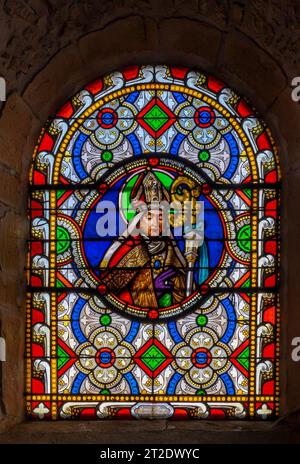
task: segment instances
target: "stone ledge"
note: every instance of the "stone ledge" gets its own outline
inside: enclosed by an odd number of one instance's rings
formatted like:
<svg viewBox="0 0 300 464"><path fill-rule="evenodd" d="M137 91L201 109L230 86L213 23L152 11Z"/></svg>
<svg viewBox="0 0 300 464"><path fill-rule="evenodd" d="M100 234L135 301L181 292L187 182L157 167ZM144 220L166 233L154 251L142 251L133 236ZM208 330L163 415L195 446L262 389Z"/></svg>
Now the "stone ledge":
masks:
<svg viewBox="0 0 300 464"><path fill-rule="evenodd" d="M69 422L24 422L12 428L8 431L0 435L0 443L74 443L103 444L124 443L129 444L142 443L168 443L172 444L193 443L280 443L294 443L299 442L300 432L291 430L286 424L278 426L274 422L226 421L176 421L154 420L142 421L129 421Z"/></svg>

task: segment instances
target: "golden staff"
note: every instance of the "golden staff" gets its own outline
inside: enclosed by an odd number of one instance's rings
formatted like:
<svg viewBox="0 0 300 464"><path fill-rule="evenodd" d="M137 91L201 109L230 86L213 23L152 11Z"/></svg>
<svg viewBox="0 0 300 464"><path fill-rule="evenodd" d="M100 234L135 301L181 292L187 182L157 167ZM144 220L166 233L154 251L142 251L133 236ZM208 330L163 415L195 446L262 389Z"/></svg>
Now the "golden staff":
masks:
<svg viewBox="0 0 300 464"><path fill-rule="evenodd" d="M184 234L185 242L185 250L184 255L186 259L187 263L186 288L186 295L187 297L191 295L193 288L193 271L198 255L198 251L201 244L202 235L195 228L197 221L197 214L199 214L199 204L197 201L201 192L201 187L192 180L184 176L180 176L172 183L171 190L171 199L174 210L179 210L179 214L172 214L170 221L173 227L184 226L186 227L189 219L190 219L190 229Z"/></svg>

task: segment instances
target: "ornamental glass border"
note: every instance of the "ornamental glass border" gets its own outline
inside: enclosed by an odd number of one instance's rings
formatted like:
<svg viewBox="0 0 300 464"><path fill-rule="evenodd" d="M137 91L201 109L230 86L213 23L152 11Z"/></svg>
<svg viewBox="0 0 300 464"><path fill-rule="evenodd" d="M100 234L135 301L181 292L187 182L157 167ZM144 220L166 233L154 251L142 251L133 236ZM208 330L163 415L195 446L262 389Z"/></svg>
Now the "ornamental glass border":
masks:
<svg viewBox="0 0 300 464"><path fill-rule="evenodd" d="M279 243L280 171L277 149L269 129L246 100L215 78L200 71L180 66L132 66L98 79L86 86L47 121L35 148L30 174L29 217L31 221L27 267L28 291L26 329L26 415L33 419L180 418L212 419L216 418L271 419L279 415ZM118 253L107 252L119 236L99 239L94 235L95 227L94 209L100 198L114 198L114 190L119 196L114 201L120 208L119 190L136 192L140 177L143 188L142 199L147 195L147 170L159 177L159 189L168 197L172 192L172 182L181 179L201 185L201 199L205 201L206 242L193 266L194 288L187 298L179 298L181 286L163 294L158 307L144 304L146 292L136 273L121 291L116 289L122 262L130 272L128 248L149 251L145 244L119 243ZM156 254L148 267L147 258L135 262L145 277L167 260L166 255ZM181 267L175 255L182 245L171 240L172 273ZM110 277L101 274L107 267Z"/></svg>

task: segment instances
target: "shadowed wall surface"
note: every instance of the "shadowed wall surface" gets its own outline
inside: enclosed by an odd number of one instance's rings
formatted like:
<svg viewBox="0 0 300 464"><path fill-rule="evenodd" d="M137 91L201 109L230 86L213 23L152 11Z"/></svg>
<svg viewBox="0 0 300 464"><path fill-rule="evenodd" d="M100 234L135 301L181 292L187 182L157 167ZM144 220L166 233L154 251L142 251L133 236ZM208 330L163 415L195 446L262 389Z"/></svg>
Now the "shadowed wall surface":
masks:
<svg viewBox="0 0 300 464"><path fill-rule="evenodd" d="M1 363L0 442L138 442L205 442L300 441L300 364L291 360L291 340L300 335L300 287L297 279L300 274L299 228L300 166L299 146L300 132L300 106L291 99L291 79L300 74L300 4L297 0L237 1L231 0L189 1L153 0L99 1L12 0L1 2L0 27L0 73L7 81L7 102L1 106L0 123L0 335L5 337L7 345L7 362ZM144 64L149 63L177 64L201 69L215 75L252 102L271 129L279 147L283 180L282 213L282 264L281 297L282 319L281 417L276 423L204 422L171 422L161 421L76 423L24 423L23 391L24 387L25 287L26 242L28 234L27 210L27 178L34 146L43 123L72 95L85 84L104 74L131 64Z"/></svg>

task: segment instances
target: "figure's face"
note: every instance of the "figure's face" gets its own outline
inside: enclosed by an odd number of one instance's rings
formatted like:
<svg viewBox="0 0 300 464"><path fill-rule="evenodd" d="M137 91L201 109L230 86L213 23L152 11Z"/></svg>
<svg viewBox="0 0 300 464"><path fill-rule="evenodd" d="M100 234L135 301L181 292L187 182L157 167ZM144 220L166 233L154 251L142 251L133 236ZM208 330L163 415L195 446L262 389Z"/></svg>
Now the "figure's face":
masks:
<svg viewBox="0 0 300 464"><path fill-rule="evenodd" d="M156 237L161 235L162 234L163 224L163 214L161 210L157 209L153 210L148 210L142 217L140 221L140 227L144 235L148 236L149 237Z"/></svg>

